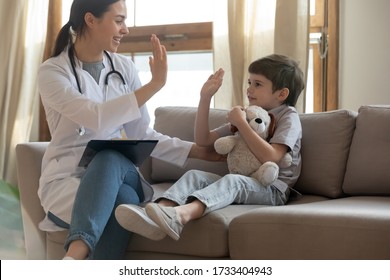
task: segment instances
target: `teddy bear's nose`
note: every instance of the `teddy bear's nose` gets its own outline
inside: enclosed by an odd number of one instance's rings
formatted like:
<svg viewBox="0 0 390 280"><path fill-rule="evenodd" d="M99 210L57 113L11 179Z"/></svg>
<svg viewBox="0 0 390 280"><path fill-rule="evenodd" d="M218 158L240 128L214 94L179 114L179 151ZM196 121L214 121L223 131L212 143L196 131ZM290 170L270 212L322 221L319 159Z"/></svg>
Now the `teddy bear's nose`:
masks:
<svg viewBox="0 0 390 280"><path fill-rule="evenodd" d="M261 124L262 123L262 119L258 118L256 118L255 121L256 123Z"/></svg>

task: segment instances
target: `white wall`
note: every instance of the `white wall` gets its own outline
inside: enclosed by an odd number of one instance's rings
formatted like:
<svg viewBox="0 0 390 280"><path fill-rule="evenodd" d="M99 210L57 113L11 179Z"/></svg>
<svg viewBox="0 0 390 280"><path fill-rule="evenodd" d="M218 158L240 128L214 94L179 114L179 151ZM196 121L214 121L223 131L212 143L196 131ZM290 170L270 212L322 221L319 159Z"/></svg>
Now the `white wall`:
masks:
<svg viewBox="0 0 390 280"><path fill-rule="evenodd" d="M378 104L390 104L390 24L390 0L340 0L340 52L339 107L357 111L361 105Z"/></svg>

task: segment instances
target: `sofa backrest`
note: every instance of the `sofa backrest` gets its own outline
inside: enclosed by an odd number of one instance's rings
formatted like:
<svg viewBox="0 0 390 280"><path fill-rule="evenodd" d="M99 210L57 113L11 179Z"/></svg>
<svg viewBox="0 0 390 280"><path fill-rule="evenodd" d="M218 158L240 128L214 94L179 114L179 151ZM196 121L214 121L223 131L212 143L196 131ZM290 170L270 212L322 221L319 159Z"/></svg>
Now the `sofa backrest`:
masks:
<svg viewBox="0 0 390 280"><path fill-rule="evenodd" d="M184 107L168 106L166 107L160 107L155 110L155 120L154 129L160 133L179 138L188 141L194 141L194 127L197 108L195 107ZM152 168L151 179L155 182L174 181L181 177L186 171L193 169L197 169L212 172L218 174L223 175L228 173L227 164L222 162L211 162L194 159L188 159L186 166L182 168L158 159L152 158ZM227 122L226 119L227 110L217 109L211 109L209 125L211 129L215 128Z"/></svg>
<svg viewBox="0 0 390 280"><path fill-rule="evenodd" d="M352 137L355 127L356 113L348 110L338 110L330 112L307 114L300 114L303 129L302 152L302 172L296 187L301 193L319 195L332 198L335 198L343 196L342 186ZM192 107L159 107L155 113L155 129L160 132L167 135L180 138L184 140L193 141L194 137L193 132L196 112L196 108ZM222 175L226 174L228 171L226 163L216 163L191 159L184 169L156 159L152 159L152 180L156 182L169 180L173 181L177 179L190 169L199 169L216 173ZM227 110L211 109L210 114L210 128L214 128L226 122L226 116Z"/></svg>
<svg viewBox="0 0 390 280"><path fill-rule="evenodd" d="M337 198L349 195L390 195L390 106L362 106L358 112L343 109L326 112L304 114L300 115L303 130L301 154L302 158L302 172L295 187L300 193L318 195L333 198ZM194 137L193 133L196 111L196 107L159 107L155 113L155 129L161 133L180 138L184 140L193 141ZM226 163L217 163L191 159L185 167L181 168L156 159L152 159L152 179L157 182L159 181L176 180L190 169L201 169L223 175L228 172ZM210 128L214 128L226 122L226 116L227 110L211 109L210 114Z"/></svg>
<svg viewBox="0 0 390 280"><path fill-rule="evenodd" d="M349 195L390 195L390 105L385 106L363 106L359 109L356 123L356 127L351 146L343 187L343 191Z"/></svg>
<svg viewBox="0 0 390 280"><path fill-rule="evenodd" d="M336 198L344 196L342 186L352 139L355 128L356 117L357 113L349 110L338 110L325 112L304 114L300 115L302 126L302 141L301 145L302 167L301 174L295 187L300 193L320 195L331 198Z"/></svg>

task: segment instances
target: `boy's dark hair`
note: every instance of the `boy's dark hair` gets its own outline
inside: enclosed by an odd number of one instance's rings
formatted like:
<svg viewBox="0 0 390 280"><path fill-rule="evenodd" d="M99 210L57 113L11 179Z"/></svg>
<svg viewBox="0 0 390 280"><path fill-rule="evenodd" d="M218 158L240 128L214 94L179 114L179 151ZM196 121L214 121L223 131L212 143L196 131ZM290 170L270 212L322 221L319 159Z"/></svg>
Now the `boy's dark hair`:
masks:
<svg viewBox="0 0 390 280"><path fill-rule="evenodd" d="M304 76L302 71L299 67L296 61L284 55L273 54L268 56L261 58L251 63L248 68L249 73L253 74L262 75L271 81L273 85L273 92L285 88L289 88L289 95L283 103L290 106L295 106L296 103L301 92L303 91L305 82L304 81Z"/></svg>

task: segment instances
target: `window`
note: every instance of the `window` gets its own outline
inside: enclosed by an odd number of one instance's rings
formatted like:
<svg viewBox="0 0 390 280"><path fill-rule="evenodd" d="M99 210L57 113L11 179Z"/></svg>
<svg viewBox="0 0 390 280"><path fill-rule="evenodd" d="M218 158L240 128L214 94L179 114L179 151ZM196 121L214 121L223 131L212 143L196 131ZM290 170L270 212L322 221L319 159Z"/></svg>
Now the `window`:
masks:
<svg viewBox="0 0 390 280"><path fill-rule="evenodd" d="M127 0L126 2L128 10L128 14L127 25L131 27L136 26L164 25L200 22L207 22L212 21L214 14L214 5L210 3L210 0L163 0L165 1L157 0Z"/></svg>
<svg viewBox="0 0 390 280"><path fill-rule="evenodd" d="M308 79L306 95L306 112L317 112L333 110L338 108L338 56L339 32L338 28L339 6L339 0L310 0L310 12L311 16L310 21L310 43Z"/></svg>
<svg viewBox="0 0 390 280"><path fill-rule="evenodd" d="M151 119L151 127L154 123L154 110L160 106L198 106L199 92L204 82L213 72L212 37L212 29L213 9L214 5L210 5L209 0L184 1L180 0L133 0L127 1L128 13L127 24L129 28L129 37L123 39L118 52L132 56L139 72L140 79L143 84L147 83L151 78L149 68L148 60L150 48L150 34L155 33L168 50L168 78L166 86L148 101L147 105Z"/></svg>
<svg viewBox="0 0 390 280"><path fill-rule="evenodd" d="M169 72L167 82L163 89L150 99L147 103L148 110L151 118L151 126L153 126L154 120L154 112L157 107L162 106L197 106L199 101L199 95L201 87L206 79L209 77L213 70L212 60L213 62L212 52L195 52L193 53L173 53L168 55L168 62ZM134 61L139 71L139 76L143 84L149 81L151 77L149 69L148 59L149 55L144 55L140 54L134 56Z"/></svg>

